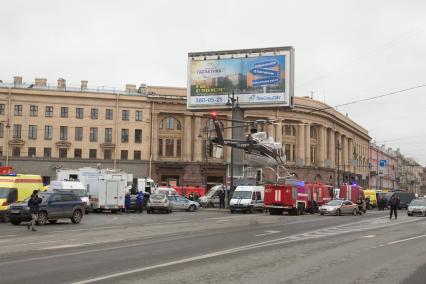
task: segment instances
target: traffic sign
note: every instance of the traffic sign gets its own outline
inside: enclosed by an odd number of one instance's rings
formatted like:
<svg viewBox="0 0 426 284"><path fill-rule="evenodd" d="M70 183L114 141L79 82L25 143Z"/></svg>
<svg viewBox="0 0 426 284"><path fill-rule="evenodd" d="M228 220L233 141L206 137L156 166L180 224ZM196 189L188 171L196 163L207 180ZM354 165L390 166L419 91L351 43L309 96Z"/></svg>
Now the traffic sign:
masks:
<svg viewBox="0 0 426 284"><path fill-rule="evenodd" d="M380 163L379 164L381 168L385 168L387 164L387 160L380 160Z"/></svg>

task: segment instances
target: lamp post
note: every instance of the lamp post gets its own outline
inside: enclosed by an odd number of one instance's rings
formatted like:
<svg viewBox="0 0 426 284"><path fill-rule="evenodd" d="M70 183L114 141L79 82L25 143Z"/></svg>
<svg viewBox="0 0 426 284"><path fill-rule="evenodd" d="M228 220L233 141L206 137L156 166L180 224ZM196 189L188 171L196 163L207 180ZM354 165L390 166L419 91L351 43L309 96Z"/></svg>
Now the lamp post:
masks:
<svg viewBox="0 0 426 284"><path fill-rule="evenodd" d="M337 171L336 188L338 188L340 183L340 151L342 148L339 141L338 140L336 145L337 157Z"/></svg>
<svg viewBox="0 0 426 284"><path fill-rule="evenodd" d="M238 97L236 98L235 99L234 92L232 92L232 95L228 94L228 100L226 104L226 105L231 107L232 113L232 138L234 138L236 124L235 123L235 117L236 111L240 111L240 109L238 103ZM232 146L231 148L230 170L230 178L231 178L230 182L230 186L229 190L228 190L225 190L225 207L228 208L228 194L230 189L231 190L233 190L234 186L234 149Z"/></svg>

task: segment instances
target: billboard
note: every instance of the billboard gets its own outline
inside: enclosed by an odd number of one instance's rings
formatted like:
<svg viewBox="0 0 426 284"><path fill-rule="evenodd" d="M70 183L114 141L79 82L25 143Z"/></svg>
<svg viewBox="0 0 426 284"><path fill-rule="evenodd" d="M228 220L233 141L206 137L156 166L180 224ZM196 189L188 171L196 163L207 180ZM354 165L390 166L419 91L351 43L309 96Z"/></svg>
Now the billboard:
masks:
<svg viewBox="0 0 426 284"><path fill-rule="evenodd" d="M228 97L233 94L238 99L238 103L241 108L284 107L293 107L294 55L294 49L290 47L271 48L193 53L188 53L188 73L187 106L189 110L228 109L232 107L228 104Z"/></svg>

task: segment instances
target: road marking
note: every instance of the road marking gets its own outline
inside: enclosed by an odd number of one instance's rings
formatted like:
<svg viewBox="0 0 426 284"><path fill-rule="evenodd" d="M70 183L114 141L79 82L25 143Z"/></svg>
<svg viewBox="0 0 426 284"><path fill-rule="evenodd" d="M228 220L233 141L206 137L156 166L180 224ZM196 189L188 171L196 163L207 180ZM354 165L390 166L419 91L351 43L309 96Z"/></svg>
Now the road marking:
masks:
<svg viewBox="0 0 426 284"><path fill-rule="evenodd" d="M408 239L403 239L391 242L388 242L387 245L391 245L394 244L408 241L420 238L426 237L426 233L425 235L421 235L413 237L407 238Z"/></svg>
<svg viewBox="0 0 426 284"><path fill-rule="evenodd" d="M87 229L89 228L80 229L62 230L54 230L56 231L46 232L49 234L57 233L68 232L73 232L86 231L97 230L110 229L114 228L121 229L121 227L117 226L110 226L106 227L98 227Z"/></svg>
<svg viewBox="0 0 426 284"><path fill-rule="evenodd" d="M14 237L18 235L3 235L1 236L0 236L3 240L3 238Z"/></svg>
<svg viewBox="0 0 426 284"><path fill-rule="evenodd" d="M265 236L273 234L280 233L280 231L271 230L267 230L267 231L264 232L266 233L255 235L256 236L254 237Z"/></svg>
<svg viewBox="0 0 426 284"><path fill-rule="evenodd" d="M376 236L374 235L368 235L360 237L361 238L373 238Z"/></svg>
<svg viewBox="0 0 426 284"><path fill-rule="evenodd" d="M102 241L98 242L83 243L77 244L68 244L56 246L43 248L37 249L40 250L47 250L58 249L69 248L80 247L84 246L100 244L108 243L111 241ZM123 241L126 239L115 239L114 242L118 242Z"/></svg>

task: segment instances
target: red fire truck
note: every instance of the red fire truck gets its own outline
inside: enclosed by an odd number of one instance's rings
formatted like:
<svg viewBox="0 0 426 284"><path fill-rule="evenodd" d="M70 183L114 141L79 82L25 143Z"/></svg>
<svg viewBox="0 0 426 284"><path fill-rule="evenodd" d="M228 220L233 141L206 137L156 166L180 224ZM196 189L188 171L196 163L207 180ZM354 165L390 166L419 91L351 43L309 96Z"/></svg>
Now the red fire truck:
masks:
<svg viewBox="0 0 426 284"><path fill-rule="evenodd" d="M361 186L355 185L351 185L345 184L340 186L340 188L336 189L334 194L336 199L346 199L352 201L354 204L359 198L362 200L365 198L364 193Z"/></svg>
<svg viewBox="0 0 426 284"><path fill-rule="evenodd" d="M330 201L333 197L333 190L331 186L320 183L312 183L296 182L292 184L271 184L265 185L265 195L264 200L265 208L268 209L271 215L281 215L284 211L292 215L298 215L303 214L306 212L313 213L317 212L318 207Z"/></svg>

